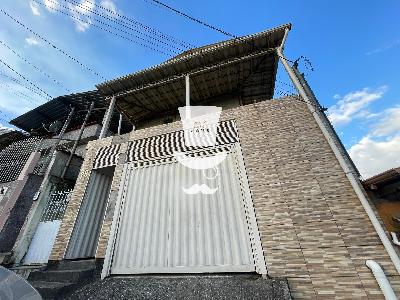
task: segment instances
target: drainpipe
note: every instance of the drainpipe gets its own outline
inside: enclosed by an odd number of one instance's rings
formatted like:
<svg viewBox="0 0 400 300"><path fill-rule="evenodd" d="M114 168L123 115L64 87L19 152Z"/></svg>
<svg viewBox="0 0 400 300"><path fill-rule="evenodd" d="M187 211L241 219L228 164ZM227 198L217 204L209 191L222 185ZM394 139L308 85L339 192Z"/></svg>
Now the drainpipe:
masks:
<svg viewBox="0 0 400 300"><path fill-rule="evenodd" d="M121 135L122 121L122 115L121 112L119 116L118 131L118 135Z"/></svg>
<svg viewBox="0 0 400 300"><path fill-rule="evenodd" d="M191 117L190 99L190 79L189 75L186 75L185 77L186 95L185 104L186 102L186 119L190 119Z"/></svg>
<svg viewBox="0 0 400 300"><path fill-rule="evenodd" d="M90 115L92 110L94 106L94 102L91 102L87 113L81 127L77 138L75 141L72 149L67 162L65 165L60 178L63 179L64 179L66 172L72 160L74 154L78 145L79 141L80 141L84 131L85 127Z"/></svg>
<svg viewBox="0 0 400 300"><path fill-rule="evenodd" d="M277 49L277 53L282 63L292 82L303 99L318 125L340 164L349 181L357 195L362 205L375 229L380 239L391 259L398 273L400 274L400 260L392 244L381 225L363 191L360 186L359 180L352 171L346 162L340 150L326 128L319 114L319 110L316 109L317 106L312 104L303 87L300 83L293 70L289 65L282 52L285 41L290 28L286 28L282 43Z"/></svg>
<svg viewBox="0 0 400 300"><path fill-rule="evenodd" d="M108 130L109 129L109 125L112 117L114 108L116 101L116 97L114 96L112 96L109 106L108 110L106 112L103 121L103 125L100 134L99 139L105 138Z"/></svg>
<svg viewBox="0 0 400 300"><path fill-rule="evenodd" d="M367 267L371 270L386 300L396 300L397 298L389 282L380 265L373 260L367 260L366 263Z"/></svg>
<svg viewBox="0 0 400 300"><path fill-rule="evenodd" d="M392 241L395 245L400 246L400 243L395 232L391 232L392 240Z"/></svg>

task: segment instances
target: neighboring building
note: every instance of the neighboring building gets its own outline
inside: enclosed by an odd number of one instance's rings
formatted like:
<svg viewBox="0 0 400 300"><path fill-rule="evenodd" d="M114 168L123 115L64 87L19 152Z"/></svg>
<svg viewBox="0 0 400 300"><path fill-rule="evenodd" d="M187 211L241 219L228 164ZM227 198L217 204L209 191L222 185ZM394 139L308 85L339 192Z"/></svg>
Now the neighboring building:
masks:
<svg viewBox="0 0 400 300"><path fill-rule="evenodd" d="M335 135L319 105L297 75L295 67L285 66L301 94L273 100L278 61L286 62L281 51L291 25L285 25L264 32L191 50L154 67L100 84L96 87L109 103L99 139L88 142L78 177L61 222L46 270L31 273L28 280L43 293L52 292L52 296L77 289L70 299L92 298L178 297L219 298L317 299L383 299L383 295L372 273L365 264L366 260L376 260L383 268L396 292L400 292L400 277L392 261L397 262L391 251L387 235L377 234L378 220L371 213L355 169ZM177 109L189 103L195 107L202 105L223 107L216 129L216 144L190 147L184 139L186 134ZM106 131L115 107L135 126L135 130L127 134L107 136ZM96 262L104 281L92 283L79 290L83 275L100 280L89 270L77 270L78 266L90 266ZM182 156L189 160L202 161L196 167L188 168L181 161ZM203 170L208 163L223 156L219 166ZM134 275L120 279L119 275Z"/></svg>
<svg viewBox="0 0 400 300"><path fill-rule="evenodd" d="M74 185L82 163L87 142L98 138L101 128L101 124L107 105L104 98L96 91L69 95L55 98L15 119L10 123L29 133L22 140L10 144L0 152L0 257L3 264L35 264L46 263L56 235L65 208L68 202L68 196ZM115 111L109 134L117 133L119 121L119 114ZM121 130L129 131L131 127L125 121L121 123ZM92 101L94 105L85 123L84 120Z"/></svg>
<svg viewBox="0 0 400 300"><path fill-rule="evenodd" d="M388 232L393 233L400 236L400 166L383 172L363 181L363 184L375 206Z"/></svg>
<svg viewBox="0 0 400 300"><path fill-rule="evenodd" d="M20 140L27 138L27 135L19 131L11 129L12 128L0 128L0 151L2 150L11 144Z"/></svg>

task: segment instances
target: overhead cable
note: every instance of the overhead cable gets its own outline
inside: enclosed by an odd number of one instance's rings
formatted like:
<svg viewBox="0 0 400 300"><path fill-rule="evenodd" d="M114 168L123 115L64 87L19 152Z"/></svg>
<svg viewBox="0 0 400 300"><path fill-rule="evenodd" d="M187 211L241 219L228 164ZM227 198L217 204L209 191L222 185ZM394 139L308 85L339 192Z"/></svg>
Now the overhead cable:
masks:
<svg viewBox="0 0 400 300"><path fill-rule="evenodd" d="M16 23L24 28L30 32L34 35L42 40L50 46L52 47L66 56L75 62L95 75L103 79L103 81L107 79L101 75L88 66L72 56L65 51L55 45L41 35L35 32L29 27L25 25L0 8L0 11Z"/></svg>
<svg viewBox="0 0 400 300"><path fill-rule="evenodd" d="M69 89L65 87L62 83L57 80L53 78L46 72L41 69L29 61L18 53L8 45L4 42L0 40L0 44L1 44L7 48L17 56L31 66L40 72L51 80L58 85L64 88L67 92L72 93Z"/></svg>

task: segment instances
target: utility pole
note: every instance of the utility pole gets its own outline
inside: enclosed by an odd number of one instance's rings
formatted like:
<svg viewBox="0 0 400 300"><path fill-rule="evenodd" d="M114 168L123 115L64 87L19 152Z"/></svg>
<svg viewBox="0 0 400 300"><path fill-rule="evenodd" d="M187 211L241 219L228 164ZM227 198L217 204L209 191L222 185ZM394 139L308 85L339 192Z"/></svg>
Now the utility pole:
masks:
<svg viewBox="0 0 400 300"><path fill-rule="evenodd" d="M295 62L292 67L293 70L297 78L304 89L306 93L310 100L316 108L318 108L321 115L323 121L327 129L336 143L343 156L346 158L347 162L352 168L354 173L360 178L360 173L352 160L349 155L342 142L336 132L336 131L329 120L323 108L320 104L304 76L304 74L300 73L298 69L298 64L299 63Z"/></svg>

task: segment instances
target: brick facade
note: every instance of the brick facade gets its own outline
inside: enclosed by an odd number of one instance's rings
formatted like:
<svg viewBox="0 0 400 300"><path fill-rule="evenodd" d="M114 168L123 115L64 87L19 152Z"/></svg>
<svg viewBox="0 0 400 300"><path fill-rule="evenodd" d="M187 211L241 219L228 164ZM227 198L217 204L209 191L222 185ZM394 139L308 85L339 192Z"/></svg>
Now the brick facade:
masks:
<svg viewBox="0 0 400 300"><path fill-rule="evenodd" d="M274 277L287 277L294 299L327 299L331 298L342 299L384 299L371 272L365 265L365 259L373 259L382 265L392 284L396 293L400 292L400 278L393 266L362 206L327 142L304 102L296 98L270 100L223 111L221 119L235 119L237 126L263 247L269 276ZM129 134L90 142L83 166L51 255L51 260L59 260L63 258L84 193L96 151L100 147L174 131L181 129L181 122L175 122L170 124L135 131ZM104 259L119 185L121 179L123 158L126 147L121 147L120 157L112 183L111 194L101 232L96 257Z"/></svg>

